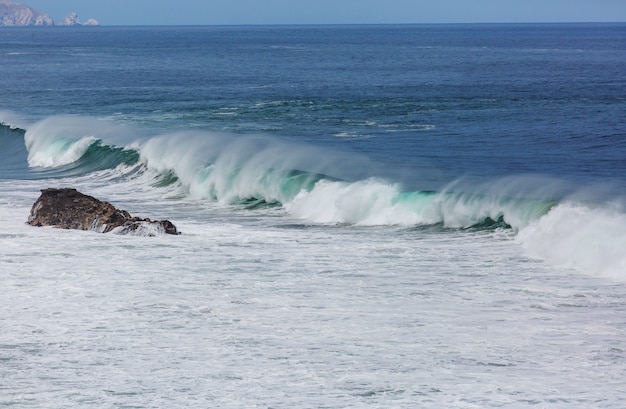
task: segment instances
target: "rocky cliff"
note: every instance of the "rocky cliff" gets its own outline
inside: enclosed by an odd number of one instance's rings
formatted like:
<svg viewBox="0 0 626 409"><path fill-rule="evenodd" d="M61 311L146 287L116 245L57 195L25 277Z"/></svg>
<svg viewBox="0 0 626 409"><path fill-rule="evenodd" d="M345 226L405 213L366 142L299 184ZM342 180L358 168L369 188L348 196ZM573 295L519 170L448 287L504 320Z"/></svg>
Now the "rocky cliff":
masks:
<svg viewBox="0 0 626 409"><path fill-rule="evenodd" d="M51 26L56 25L50 16L24 4L14 2L6 0L0 0L0 26ZM68 14L60 25L65 26L99 26L98 20L90 19L82 23L75 12Z"/></svg>
<svg viewBox="0 0 626 409"><path fill-rule="evenodd" d="M50 26L54 25L53 19L48 15L26 5L5 0L0 0L0 26Z"/></svg>

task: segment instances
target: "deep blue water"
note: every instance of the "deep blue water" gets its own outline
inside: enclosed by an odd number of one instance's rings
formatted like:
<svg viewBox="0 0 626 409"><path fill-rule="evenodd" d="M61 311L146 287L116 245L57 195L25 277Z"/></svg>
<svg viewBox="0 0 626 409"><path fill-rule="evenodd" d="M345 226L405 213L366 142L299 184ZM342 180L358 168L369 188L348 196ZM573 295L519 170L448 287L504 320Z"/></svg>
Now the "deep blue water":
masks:
<svg viewBox="0 0 626 409"><path fill-rule="evenodd" d="M363 154L382 166L376 171L418 188L432 188L461 176L489 177L516 174L542 174L563 178L579 185L609 181L623 191L626 178L626 24L542 24L538 25L476 25L232 27L109 27L70 29L3 29L0 33L0 107L32 120L60 114L109 117L119 122L160 131L197 129L264 134Z"/></svg>

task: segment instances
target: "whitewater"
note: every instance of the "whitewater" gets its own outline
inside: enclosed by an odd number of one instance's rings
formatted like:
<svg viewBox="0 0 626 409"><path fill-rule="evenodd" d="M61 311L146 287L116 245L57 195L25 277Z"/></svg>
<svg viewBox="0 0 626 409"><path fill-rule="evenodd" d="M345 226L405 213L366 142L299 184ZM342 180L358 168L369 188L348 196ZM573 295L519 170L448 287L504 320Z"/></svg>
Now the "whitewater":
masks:
<svg viewBox="0 0 626 409"><path fill-rule="evenodd" d="M8 31L0 49L4 93L0 98L0 326L0 407L307 407L489 408L493 407L616 408L624 407L626 274L626 173L623 116L625 100L616 89L626 89L619 67L626 37L623 25L458 26L373 27L105 28L78 33L63 29ZM24 224L41 188L71 187L144 217L173 220L182 235L127 235L33 227ZM513 68L519 84L510 83ZM134 40L119 45L132 32Z"/></svg>

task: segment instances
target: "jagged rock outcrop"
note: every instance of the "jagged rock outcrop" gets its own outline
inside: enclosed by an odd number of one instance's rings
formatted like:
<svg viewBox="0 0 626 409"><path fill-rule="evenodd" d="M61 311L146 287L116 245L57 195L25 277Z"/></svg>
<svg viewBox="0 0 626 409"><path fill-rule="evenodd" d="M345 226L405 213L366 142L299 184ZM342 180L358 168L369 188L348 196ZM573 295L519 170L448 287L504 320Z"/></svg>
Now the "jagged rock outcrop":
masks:
<svg viewBox="0 0 626 409"><path fill-rule="evenodd" d="M33 205L27 223L34 226L52 226L67 229L90 230L104 233L113 231L114 233L125 234L154 235L156 233L179 234L176 227L169 220L153 221L147 218L132 217L127 211L117 209L111 204L81 193L74 189L67 188L59 189L50 188L41 190L42 194Z"/></svg>
<svg viewBox="0 0 626 409"><path fill-rule="evenodd" d="M54 26L54 21L50 16L24 4L11 2L6 0L0 0L0 26Z"/></svg>
<svg viewBox="0 0 626 409"><path fill-rule="evenodd" d="M66 26L72 26L81 25L80 19L78 17L77 13L73 12L66 16L61 24L61 25Z"/></svg>
<svg viewBox="0 0 626 409"><path fill-rule="evenodd" d="M83 26L98 26L101 24L95 19L91 18L86 21L87 22L82 23Z"/></svg>
<svg viewBox="0 0 626 409"><path fill-rule="evenodd" d="M82 23L81 22L77 14L78 13L72 12L65 17L63 21L60 25L65 26L99 26L99 22L96 20L92 18L93 19L88 19L86 22Z"/></svg>

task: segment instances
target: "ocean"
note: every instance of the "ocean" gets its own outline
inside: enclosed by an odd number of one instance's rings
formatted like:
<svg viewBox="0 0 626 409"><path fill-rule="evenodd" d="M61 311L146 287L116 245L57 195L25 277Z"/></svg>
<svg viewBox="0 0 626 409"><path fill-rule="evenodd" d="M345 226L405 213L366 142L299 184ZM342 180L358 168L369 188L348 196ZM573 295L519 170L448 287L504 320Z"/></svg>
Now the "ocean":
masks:
<svg viewBox="0 0 626 409"><path fill-rule="evenodd" d="M460 24L444 25L5 28L0 33L0 407L32 408L626 408L626 24ZM25 223L41 189L71 187L142 217L172 220L182 235L114 234L30 226Z"/></svg>

